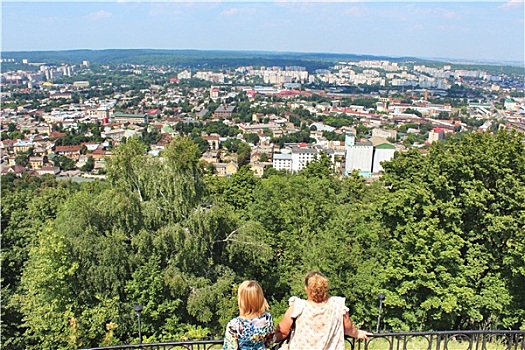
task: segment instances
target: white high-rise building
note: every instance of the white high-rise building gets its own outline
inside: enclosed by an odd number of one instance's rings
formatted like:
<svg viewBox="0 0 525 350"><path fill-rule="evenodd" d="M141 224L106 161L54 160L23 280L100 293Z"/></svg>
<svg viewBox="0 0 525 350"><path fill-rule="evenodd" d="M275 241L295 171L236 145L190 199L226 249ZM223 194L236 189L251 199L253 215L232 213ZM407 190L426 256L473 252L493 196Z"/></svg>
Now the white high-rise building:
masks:
<svg viewBox="0 0 525 350"><path fill-rule="evenodd" d="M277 170L286 170L291 172L292 170L292 154L288 154L285 153L281 154L274 154L273 157L272 166Z"/></svg>
<svg viewBox="0 0 525 350"><path fill-rule="evenodd" d="M383 143L375 146L374 149L373 163L372 172L374 173L378 173L384 170L380 163L384 161L390 161L394 156L396 150L395 146L389 143Z"/></svg>
<svg viewBox="0 0 525 350"><path fill-rule="evenodd" d="M347 132L345 136L346 162L345 171L347 175L351 174L353 170L358 170L362 176L367 177L371 175L373 162L374 148L371 142L365 140L356 142L355 135L351 132Z"/></svg>
<svg viewBox="0 0 525 350"><path fill-rule="evenodd" d="M294 148L292 151L292 171L297 172L305 168L307 164L317 158L318 151L314 149L306 148Z"/></svg>
<svg viewBox="0 0 525 350"><path fill-rule="evenodd" d="M307 164L319 158L321 152L325 152L330 158L333 164L335 161L335 157L336 153L332 150L328 149L323 150L310 148L306 147L297 147L290 150L282 150L287 153L278 154L274 154L273 159L273 167L277 170L281 170L283 169L292 172L298 172L306 168Z"/></svg>

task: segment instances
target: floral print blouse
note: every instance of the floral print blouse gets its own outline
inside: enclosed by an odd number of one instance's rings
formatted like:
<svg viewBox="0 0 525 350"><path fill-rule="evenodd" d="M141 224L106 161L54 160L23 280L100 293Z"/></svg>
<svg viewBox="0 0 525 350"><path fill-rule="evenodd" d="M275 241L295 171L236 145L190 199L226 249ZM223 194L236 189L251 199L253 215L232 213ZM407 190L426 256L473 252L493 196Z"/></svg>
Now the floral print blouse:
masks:
<svg viewBox="0 0 525 350"><path fill-rule="evenodd" d="M250 319L245 319L241 317L236 317L229 322L226 328L223 350L263 350L272 345L274 336L274 326L272 314L266 312L260 316Z"/></svg>

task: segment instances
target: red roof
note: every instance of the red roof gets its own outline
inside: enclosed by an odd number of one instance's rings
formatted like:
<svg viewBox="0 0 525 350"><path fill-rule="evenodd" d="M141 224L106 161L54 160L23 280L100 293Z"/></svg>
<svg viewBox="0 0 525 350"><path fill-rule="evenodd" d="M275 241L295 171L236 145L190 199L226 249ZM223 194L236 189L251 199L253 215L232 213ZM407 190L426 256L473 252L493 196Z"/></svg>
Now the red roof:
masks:
<svg viewBox="0 0 525 350"><path fill-rule="evenodd" d="M66 136L66 133L56 132L58 131L54 131L49 134L49 138L53 139L54 137L54 139Z"/></svg>
<svg viewBox="0 0 525 350"><path fill-rule="evenodd" d="M17 164L17 165L10 166L8 167L3 167L1 172L4 174L10 173L21 174L27 172L28 170L26 167L22 166Z"/></svg>
<svg viewBox="0 0 525 350"><path fill-rule="evenodd" d="M4 146L12 146L18 141L14 139L5 139L7 140L3 140L2 142Z"/></svg>
<svg viewBox="0 0 525 350"><path fill-rule="evenodd" d="M203 136L203 139L206 140L219 140L219 136Z"/></svg>
<svg viewBox="0 0 525 350"><path fill-rule="evenodd" d="M55 171L60 168L52 166L51 166L45 166L41 168L40 171Z"/></svg>
<svg viewBox="0 0 525 350"><path fill-rule="evenodd" d="M283 90L278 93L277 96L290 96L301 95L301 92L296 90Z"/></svg>
<svg viewBox="0 0 525 350"><path fill-rule="evenodd" d="M70 146L56 146L55 149L56 152L79 152L82 147L81 145L72 145Z"/></svg>

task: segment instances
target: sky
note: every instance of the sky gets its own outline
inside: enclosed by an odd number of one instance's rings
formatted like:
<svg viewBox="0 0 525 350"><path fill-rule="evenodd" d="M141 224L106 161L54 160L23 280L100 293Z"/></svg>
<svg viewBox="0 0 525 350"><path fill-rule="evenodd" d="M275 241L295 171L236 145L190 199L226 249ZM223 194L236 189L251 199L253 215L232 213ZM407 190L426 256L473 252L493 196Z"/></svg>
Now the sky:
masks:
<svg viewBox="0 0 525 350"><path fill-rule="evenodd" d="M524 0L459 2L450 0L438 2L422 1L298 1L290 0L231 1L163 1L128 0L82 2L78 1L30 2L3 0L1 5L2 27L2 51L24 51L90 49L134 49L143 48L166 49L233 50L297 52L315 52L417 57L500 62L524 62L525 48Z"/></svg>

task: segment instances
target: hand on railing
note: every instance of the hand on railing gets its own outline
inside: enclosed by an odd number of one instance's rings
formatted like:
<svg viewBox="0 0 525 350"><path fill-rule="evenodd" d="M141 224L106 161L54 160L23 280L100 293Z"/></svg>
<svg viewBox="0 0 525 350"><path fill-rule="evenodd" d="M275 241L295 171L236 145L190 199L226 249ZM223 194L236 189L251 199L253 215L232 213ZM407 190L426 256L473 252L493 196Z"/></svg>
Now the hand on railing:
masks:
<svg viewBox="0 0 525 350"><path fill-rule="evenodd" d="M356 339L361 340L367 340L369 336L373 336L374 335L373 333L361 330L358 330L357 334Z"/></svg>

